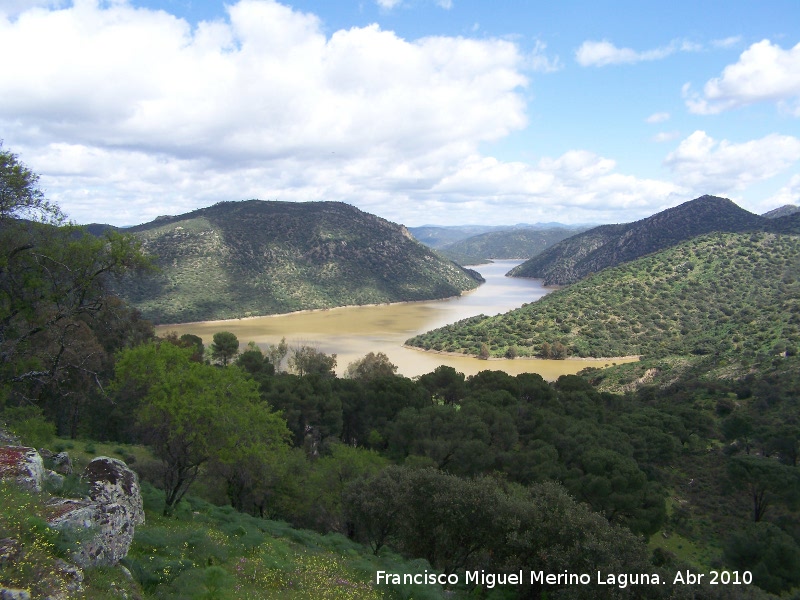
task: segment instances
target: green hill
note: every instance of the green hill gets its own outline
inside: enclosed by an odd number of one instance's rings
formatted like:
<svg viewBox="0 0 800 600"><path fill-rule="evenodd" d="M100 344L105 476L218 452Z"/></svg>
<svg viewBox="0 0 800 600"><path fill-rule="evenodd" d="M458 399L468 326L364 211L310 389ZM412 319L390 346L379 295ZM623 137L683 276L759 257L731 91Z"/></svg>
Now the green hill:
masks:
<svg viewBox="0 0 800 600"><path fill-rule="evenodd" d="M543 279L546 285L563 285L572 283L608 267L617 265L675 245L696 236L712 232L732 232L753 231L762 229L768 221L764 218L746 211L727 199L706 195L633 223L601 226L569 238L545 251L512 270L508 275Z"/></svg>
<svg viewBox="0 0 800 600"><path fill-rule="evenodd" d="M340 202L293 203L253 201L226 202L175 217L161 217L150 223L127 229L142 241L145 251L155 257L160 273L125 281L117 290L126 301L142 311L143 315L159 324L233 318L348 305L431 299L455 296L478 285L481 277L441 258L412 238L405 228Z"/></svg>
<svg viewBox="0 0 800 600"><path fill-rule="evenodd" d="M562 345L564 354L582 357L606 357L640 355L651 358L675 355L701 355L710 353L746 360L747 356L795 353L800 347L800 237L764 233L742 234L719 233L699 237L672 248L602 272L513 311L493 317L476 317L415 337L406 343L425 349L479 354L483 343L493 356L504 356L510 347L515 347L519 355L536 356L548 355L556 344Z"/></svg>
<svg viewBox="0 0 800 600"><path fill-rule="evenodd" d="M494 231L472 236L467 239L448 244L439 249L439 253L461 265L473 265L485 263L492 259L529 259L562 240L575 234L583 229L559 227L541 229L525 228L516 228L498 231Z"/></svg>
<svg viewBox="0 0 800 600"><path fill-rule="evenodd" d="M767 212L762 215L763 217L771 219L783 217L798 213L800 212L800 206L788 204L780 207Z"/></svg>

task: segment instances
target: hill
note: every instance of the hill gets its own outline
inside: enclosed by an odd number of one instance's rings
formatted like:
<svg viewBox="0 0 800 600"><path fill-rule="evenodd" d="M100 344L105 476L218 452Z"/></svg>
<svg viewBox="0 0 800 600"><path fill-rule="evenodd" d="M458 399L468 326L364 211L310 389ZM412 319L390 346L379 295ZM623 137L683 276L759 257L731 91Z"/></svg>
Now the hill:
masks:
<svg viewBox="0 0 800 600"><path fill-rule="evenodd" d="M744 362L755 356L770 356L785 352L793 354L800 350L800 238L766 233L741 234L717 233L699 237L664 251L604 271L508 313L492 317L476 317L412 338L407 344L431 350L479 354L484 343L492 356L505 356L511 346L521 356L562 357L568 355L583 357L604 357L642 355L648 358L713 354Z"/></svg>
<svg viewBox="0 0 800 600"><path fill-rule="evenodd" d="M116 290L124 299L158 324L234 318L349 305L432 299L454 296L479 284L480 276L443 259L412 238L405 228L340 202L293 203L254 201L226 202L178 216L168 217L127 229L141 240L145 251L155 257L160 273L127 280Z"/></svg>
<svg viewBox="0 0 800 600"><path fill-rule="evenodd" d="M442 226L426 225L408 228L415 239L432 248L439 249L443 247L468 238L486 233L504 231L515 229L533 229L537 230L563 228L586 229L588 225L569 226L556 222L549 222L543 223L539 222L534 224L520 223L512 225L502 225L496 226L475 224Z"/></svg>
<svg viewBox="0 0 800 600"><path fill-rule="evenodd" d="M774 233L800 234L800 212L796 212L770 218L767 222L764 228L767 231Z"/></svg>
<svg viewBox="0 0 800 600"><path fill-rule="evenodd" d="M504 227L473 225L447 226L436 226L424 225L426 226L410 227L408 228L413 237L422 243L429 247L437 249L447 245L467 238L476 235L499 229L503 229Z"/></svg>
<svg viewBox="0 0 800 600"><path fill-rule="evenodd" d="M800 212L800 206L788 204L767 212L762 215L763 217L772 219L791 215Z"/></svg>
<svg viewBox="0 0 800 600"><path fill-rule="evenodd" d="M742 209L728 199L706 195L633 223L601 226L569 238L536 256L509 272L510 276L542 278L546 285L563 285L572 283L608 267L617 265L672 246L696 236L712 232L731 232L754 231L763 228L767 220Z"/></svg>
<svg viewBox="0 0 800 600"><path fill-rule="evenodd" d="M583 230L583 228L569 228L562 226L550 228L517 228L488 232L473 236L444 246L439 249L440 254L462 265L472 265L481 264L493 259L528 259L538 254L558 242Z"/></svg>

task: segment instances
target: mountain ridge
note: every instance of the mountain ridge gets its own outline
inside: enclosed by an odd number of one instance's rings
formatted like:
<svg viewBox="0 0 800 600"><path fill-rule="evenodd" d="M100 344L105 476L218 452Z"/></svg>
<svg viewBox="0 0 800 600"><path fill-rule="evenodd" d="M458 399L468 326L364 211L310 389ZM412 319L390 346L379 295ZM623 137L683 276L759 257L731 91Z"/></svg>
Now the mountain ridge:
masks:
<svg viewBox="0 0 800 600"><path fill-rule="evenodd" d="M248 200L239 202L225 202L177 216L166 216L125 230L141 240L144 250L155 257L160 273L125 280L116 291L147 318L162 324L235 318L343 306L451 297L478 286L481 276L443 259L414 239L405 227L341 202L288 202Z"/></svg>
<svg viewBox="0 0 800 600"><path fill-rule="evenodd" d="M572 283L607 267L614 266L675 245L696 236L716 231L723 232L735 232L759 230L766 227L768 220L743 209L728 199L709 195L704 195L635 222L615 225L602 225L566 239L510 271L509 276L540 278L547 285L564 285Z"/></svg>

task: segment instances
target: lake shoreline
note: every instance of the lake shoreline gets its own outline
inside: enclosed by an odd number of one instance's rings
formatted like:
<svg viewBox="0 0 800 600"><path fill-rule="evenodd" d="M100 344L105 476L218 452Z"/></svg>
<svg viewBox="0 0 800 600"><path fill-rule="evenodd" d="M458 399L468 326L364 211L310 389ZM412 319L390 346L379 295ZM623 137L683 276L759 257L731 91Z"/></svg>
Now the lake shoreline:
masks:
<svg viewBox="0 0 800 600"><path fill-rule="evenodd" d="M401 347L408 349L430 354L449 356L464 358L473 358L476 360L481 360L486 362L499 361L551 361L560 359L546 359L538 357L524 357L520 356L512 359L503 357L490 357L486 359L482 359L474 355L448 351L430 350L404 344ZM591 362L606 362L613 361L636 362L642 359L642 355L629 355L631 356L613 357L583 357L569 356L562 360L582 361Z"/></svg>
<svg viewBox="0 0 800 600"><path fill-rule="evenodd" d="M274 313L262 315L252 315L244 317L237 317L226 319L208 320L154 325L155 328L180 327L195 325L202 325L220 323L235 322L258 319L285 317L295 315L311 314L334 311L342 309L408 305L436 302L444 302L465 296L478 290L480 288L476 288L472 290L467 290L458 295L441 298L437 298L426 300L413 300L389 302L362 304L353 304L322 308L304 309L282 313Z"/></svg>

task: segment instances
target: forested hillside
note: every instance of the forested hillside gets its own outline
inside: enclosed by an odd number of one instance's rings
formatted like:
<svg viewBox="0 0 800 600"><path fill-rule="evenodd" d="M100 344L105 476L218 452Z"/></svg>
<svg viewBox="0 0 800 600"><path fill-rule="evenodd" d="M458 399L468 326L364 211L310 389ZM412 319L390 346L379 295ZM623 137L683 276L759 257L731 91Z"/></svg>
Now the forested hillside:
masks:
<svg viewBox="0 0 800 600"><path fill-rule="evenodd" d="M425 349L481 355L482 347L490 356L505 356L511 348L516 355L561 358L568 356L601 357L640 355L649 358L676 355L702 355L710 353L736 361L746 361L754 355L772 355L800 350L800 237L755 232L751 234L710 234L597 274L508 313L492 317L475 317L413 338L406 343Z"/></svg>
<svg viewBox="0 0 800 600"><path fill-rule="evenodd" d="M165 217L127 230L142 242L143 250L153 256L159 272L143 278L131 278L117 288L123 298L141 311L145 317L160 324L232 318L350 305L431 299L454 296L479 284L479 276L443 259L412 238L405 228L342 203L330 202L293 203L252 201L228 202L175 217Z"/></svg>
<svg viewBox="0 0 800 600"><path fill-rule="evenodd" d="M737 232L758 230L764 226L767 220L742 209L729 200L712 196L703 196L634 223L602 226L572 237L542 253L512 270L509 275L514 276L540 278L548 285L562 285L572 283L610 266L614 266L675 245L698 235L711 232Z"/></svg>
<svg viewBox="0 0 800 600"><path fill-rule="evenodd" d="M499 231L494 231L472 236L466 239L444 245L438 250L441 254L461 265L475 265L485 263L493 259L527 259L536 255L560 241L579 232L582 228L553 227L555 228L516 228Z"/></svg>

